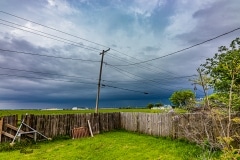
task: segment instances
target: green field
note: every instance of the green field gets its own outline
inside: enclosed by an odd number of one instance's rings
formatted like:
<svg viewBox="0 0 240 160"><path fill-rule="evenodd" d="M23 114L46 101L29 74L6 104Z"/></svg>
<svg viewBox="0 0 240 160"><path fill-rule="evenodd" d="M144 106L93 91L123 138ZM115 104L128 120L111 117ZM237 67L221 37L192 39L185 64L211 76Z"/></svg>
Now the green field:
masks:
<svg viewBox="0 0 240 160"><path fill-rule="evenodd" d="M19 115L23 115L27 113L30 114L42 115L59 114L70 114L87 113L93 113L96 111L93 109L90 109L86 110L0 110L0 117L2 116L18 114ZM168 112L169 110L151 109L99 109L99 112L102 113L122 112L138 112L155 113L161 113ZM186 111L187 110L179 109L175 109L175 112L178 113L185 113Z"/></svg>
<svg viewBox="0 0 240 160"><path fill-rule="evenodd" d="M196 145L181 141L168 139L169 138L162 138L156 137L140 134L122 131L116 131L112 132L108 132L101 134L97 135L92 138L86 138L71 140L73 139L65 140L60 140L45 142L41 142L38 144L39 148L37 149L33 149L32 153L25 154L20 152L20 150L11 151L7 152L5 151L0 153L1 160L45 160L87 160L85 159L94 160L148 160L187 160L204 159L204 157L208 155L208 152L203 150ZM32 149L27 148L28 152Z"/></svg>

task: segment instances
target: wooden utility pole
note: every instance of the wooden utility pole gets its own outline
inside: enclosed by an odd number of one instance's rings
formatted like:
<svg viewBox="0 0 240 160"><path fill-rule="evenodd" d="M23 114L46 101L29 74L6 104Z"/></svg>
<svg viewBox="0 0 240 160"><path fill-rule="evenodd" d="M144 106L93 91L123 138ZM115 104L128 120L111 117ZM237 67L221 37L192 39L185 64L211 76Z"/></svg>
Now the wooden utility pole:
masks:
<svg viewBox="0 0 240 160"><path fill-rule="evenodd" d="M102 53L99 54L102 55L100 67L100 70L98 82L98 90L96 100L96 104L95 113L98 113L98 109L99 101L100 94L101 82L102 68L104 56L104 54L110 50L110 48L107 50L103 50Z"/></svg>

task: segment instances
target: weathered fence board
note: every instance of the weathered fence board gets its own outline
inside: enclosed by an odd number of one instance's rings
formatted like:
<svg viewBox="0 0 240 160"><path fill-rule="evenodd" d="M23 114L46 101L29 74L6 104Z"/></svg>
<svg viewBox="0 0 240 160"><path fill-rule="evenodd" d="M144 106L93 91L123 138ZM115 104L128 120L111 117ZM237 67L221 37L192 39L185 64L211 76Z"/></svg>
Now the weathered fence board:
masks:
<svg viewBox="0 0 240 160"><path fill-rule="evenodd" d="M193 142L197 142L204 141L207 139L209 140L209 143L217 143L217 137L222 136L226 133L227 123L228 122L227 118L221 117L214 117L214 115L210 115L198 113L186 114L178 114L170 113L166 114L148 113L121 113L121 128L125 129L125 130L159 136L165 136L176 138L183 138ZM240 135L240 124L232 123L231 128L231 135ZM240 143L240 140L237 141Z"/></svg>
<svg viewBox="0 0 240 160"><path fill-rule="evenodd" d="M21 115L21 119L28 125L39 132L48 137L53 137L61 135L67 135L72 136L72 129L82 127L88 127L87 119L88 121L89 119L93 133L93 134L97 134L101 132L108 131L115 129L120 129L121 125L120 117L120 113L107 113L93 114L87 113L89 114L75 114L53 115ZM12 129L7 127L5 124L9 124L16 127L20 127L17 124L17 122L18 118L16 114L15 116L10 116L2 117L2 133L10 133L7 135L15 135L16 131ZM1 142L11 142L12 138L5 136L1 133ZM23 125L21 129L21 130L26 131L30 131L29 128ZM37 135L37 139L42 139L41 135ZM27 137L24 134L23 137Z"/></svg>
<svg viewBox="0 0 240 160"><path fill-rule="evenodd" d="M167 114L153 113L142 113L132 112L130 113L119 113L79 114L50 115L21 115L22 119L25 118L25 123L38 131L44 135L51 138L56 136L63 135L67 135L71 136L72 132L71 132L74 128L85 127L89 128L87 122L89 119L93 133L93 134L97 134L101 132L114 130L115 129L124 129L130 131L142 133L157 136L166 136L176 138L183 138L195 142L200 139L204 140L207 139L212 143L216 142L219 136L224 136L227 126L227 119L216 117L212 118L208 115L196 113L190 114L177 114L171 113ZM6 125L7 124L13 126L18 127L18 119L17 115L10 116L2 117L2 133L0 138L1 142L11 142L12 140L9 135L15 135L17 131ZM232 123L231 128L231 135L240 135L240 125L236 123ZM23 126L22 130L29 131L28 127ZM39 134L38 139L42 138ZM1 133L1 127L0 130Z"/></svg>
<svg viewBox="0 0 240 160"><path fill-rule="evenodd" d="M15 135L16 133L17 132L6 126L5 124L9 124L13 126L17 126L18 120L18 115L9 115L11 116L7 116L1 117L2 121L2 130L1 132L6 134L4 135ZM13 139L9 137L11 136L5 136L2 134L0 134L1 138L0 137L1 141L0 142L4 142L8 141L11 142L12 140Z"/></svg>

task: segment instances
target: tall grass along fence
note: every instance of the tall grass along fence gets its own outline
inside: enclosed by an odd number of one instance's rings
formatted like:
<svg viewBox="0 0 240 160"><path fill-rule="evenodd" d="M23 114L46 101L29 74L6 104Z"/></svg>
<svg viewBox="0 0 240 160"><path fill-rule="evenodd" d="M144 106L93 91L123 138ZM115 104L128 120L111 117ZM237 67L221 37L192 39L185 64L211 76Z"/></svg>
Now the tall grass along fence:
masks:
<svg viewBox="0 0 240 160"><path fill-rule="evenodd" d="M72 136L72 129L80 127L84 127L88 128L88 120L89 120L93 134L97 134L101 132L110 131L116 129L120 129L120 113L108 113L92 114L75 114L53 115L22 115L21 117L25 119L24 122L32 128L36 130L47 137L51 138L56 136L67 135ZM0 124L1 141L0 142L11 142L16 133L18 125L19 126L17 114L12 116L8 116L2 117L0 123L2 120L2 125ZM20 130L26 132L31 131L31 129L23 125ZM44 138L39 135L38 134L38 139Z"/></svg>
<svg viewBox="0 0 240 160"><path fill-rule="evenodd" d="M84 127L88 128L88 120L90 122L93 134L97 134L101 132L114 130L115 129L122 129L157 136L163 136L181 139L180 138L186 139L192 142L202 143L207 140L207 142L217 146L218 136L224 137L226 132L228 122L227 118L200 113L182 114L177 114L171 113L167 114L153 113L139 113L133 112L129 113L123 112L125 113L120 113L78 114L50 115L22 115L22 119L25 118L25 123L44 135L51 138L57 136L64 135L68 135L72 136L72 129L80 127ZM15 134L19 124L17 115L13 115L0 118L0 124L1 142L9 142L14 138L10 136ZM231 124L231 131L230 136L235 138L235 144L239 147L240 142L239 138L240 132L240 124L233 121ZM20 130L29 131L28 127L23 126ZM38 135L38 139L40 139L41 135Z"/></svg>

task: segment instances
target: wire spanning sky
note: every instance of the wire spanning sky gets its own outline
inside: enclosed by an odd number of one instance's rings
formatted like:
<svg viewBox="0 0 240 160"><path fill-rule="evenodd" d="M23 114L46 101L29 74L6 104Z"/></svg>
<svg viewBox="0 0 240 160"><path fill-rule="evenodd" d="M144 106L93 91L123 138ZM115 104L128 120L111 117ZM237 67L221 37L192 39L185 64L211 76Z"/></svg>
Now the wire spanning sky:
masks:
<svg viewBox="0 0 240 160"><path fill-rule="evenodd" d="M46 108L55 107L62 108L83 107L95 108L100 62L102 50L111 49L105 54L102 78L102 83L99 107L145 106L149 103L161 103L169 104L168 98L174 91L182 89L195 89L189 80L197 75L196 69L208 58L213 56L221 45L228 46L233 39L240 36L240 6L239 0L177 0L135 0L131 1L121 0L37 0L33 1L23 0L0 0L0 7L0 109L27 108ZM203 93L200 86L197 86L197 97L202 97Z"/></svg>

